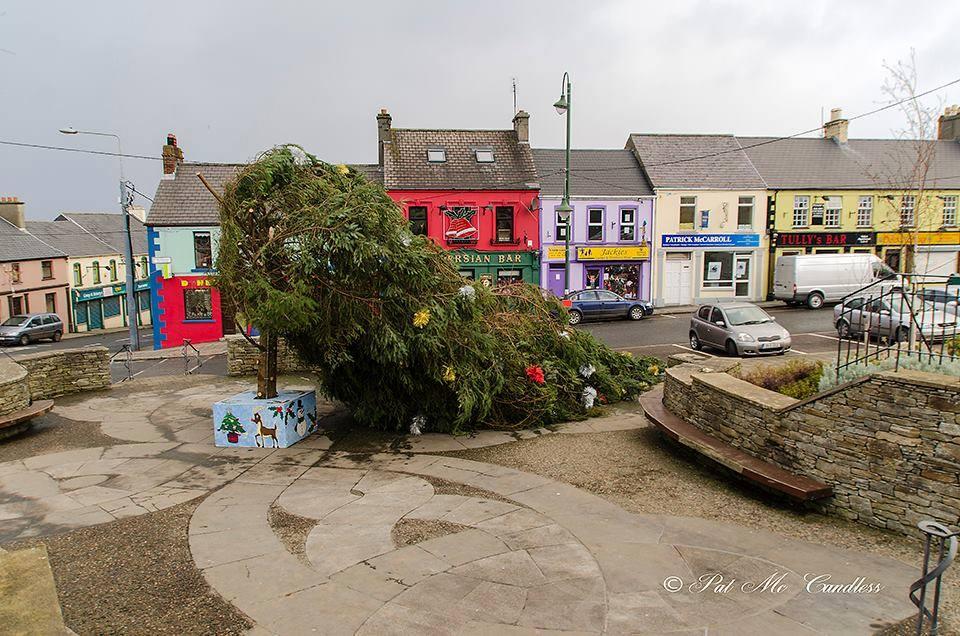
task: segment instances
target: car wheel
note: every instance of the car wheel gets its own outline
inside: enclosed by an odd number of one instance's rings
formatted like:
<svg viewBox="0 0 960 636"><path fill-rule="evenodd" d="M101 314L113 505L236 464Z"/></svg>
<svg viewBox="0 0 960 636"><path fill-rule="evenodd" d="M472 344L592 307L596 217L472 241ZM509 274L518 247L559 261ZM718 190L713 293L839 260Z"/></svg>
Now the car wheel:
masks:
<svg viewBox="0 0 960 636"><path fill-rule="evenodd" d="M53 334L52 339L53 342L58 342L61 340L62 336L62 332L58 331L57 331Z"/></svg>
<svg viewBox="0 0 960 636"><path fill-rule="evenodd" d="M843 339L847 339L851 337L850 326L848 322L844 320L839 320L836 325L837 330L839 338Z"/></svg>
<svg viewBox="0 0 960 636"><path fill-rule="evenodd" d="M737 346L733 340L726 340L725 350L728 356L735 357L739 357L739 350Z"/></svg>
<svg viewBox="0 0 960 636"><path fill-rule="evenodd" d="M644 314L642 307L637 306L630 308L629 315L630 320L639 320L643 318Z"/></svg>
<svg viewBox="0 0 960 636"><path fill-rule="evenodd" d="M22 335L19 340L19 341L22 346L26 346L30 344L30 340L29 336L25 335Z"/></svg>
<svg viewBox="0 0 960 636"><path fill-rule="evenodd" d="M582 313L577 310L571 310L569 313L568 320L570 325L575 325L579 324L582 320Z"/></svg>
<svg viewBox="0 0 960 636"><path fill-rule="evenodd" d="M824 303L824 299L823 295L818 292L814 292L808 295L806 303L809 308L815 310L822 308Z"/></svg>
<svg viewBox="0 0 960 636"><path fill-rule="evenodd" d="M697 351L701 350L702 344L695 332L691 331L689 335L689 342L691 348Z"/></svg>

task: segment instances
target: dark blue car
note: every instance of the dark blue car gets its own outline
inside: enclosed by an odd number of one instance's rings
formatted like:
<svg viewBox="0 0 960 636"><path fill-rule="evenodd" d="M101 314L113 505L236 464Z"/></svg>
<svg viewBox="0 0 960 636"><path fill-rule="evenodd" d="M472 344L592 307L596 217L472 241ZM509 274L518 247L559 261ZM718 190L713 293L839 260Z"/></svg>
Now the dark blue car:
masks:
<svg viewBox="0 0 960 636"><path fill-rule="evenodd" d="M627 299L611 291L605 290L584 290L569 293L564 299L564 305L568 306L569 324L575 325L586 319L598 319L602 320L619 319L639 320L654 313L654 308L651 302L639 300Z"/></svg>

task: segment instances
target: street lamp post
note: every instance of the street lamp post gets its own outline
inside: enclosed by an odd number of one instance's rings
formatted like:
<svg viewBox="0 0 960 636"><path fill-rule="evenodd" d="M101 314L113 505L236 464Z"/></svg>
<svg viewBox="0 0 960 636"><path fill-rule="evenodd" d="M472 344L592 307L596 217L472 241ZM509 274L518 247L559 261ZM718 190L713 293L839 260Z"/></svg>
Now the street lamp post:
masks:
<svg viewBox="0 0 960 636"><path fill-rule="evenodd" d="M126 263L126 300L130 347L135 351L140 349L139 333L138 329L139 309L136 301L135 280L135 262L134 264L129 208L132 202L132 192L124 178L120 137L116 134L90 131L81 131L70 127L59 129L62 134L74 135L82 134L115 138L117 145L117 152L120 169L120 203L125 227L124 256Z"/></svg>
<svg viewBox="0 0 960 636"><path fill-rule="evenodd" d="M570 179L571 109L571 85L569 74L565 72L562 79L562 85L561 96L554 105L559 115L566 115L565 175L563 198L561 204L557 209L557 214L564 224L565 230L564 292L565 297L570 291L569 284L570 236L572 229L572 215L573 209L569 202Z"/></svg>

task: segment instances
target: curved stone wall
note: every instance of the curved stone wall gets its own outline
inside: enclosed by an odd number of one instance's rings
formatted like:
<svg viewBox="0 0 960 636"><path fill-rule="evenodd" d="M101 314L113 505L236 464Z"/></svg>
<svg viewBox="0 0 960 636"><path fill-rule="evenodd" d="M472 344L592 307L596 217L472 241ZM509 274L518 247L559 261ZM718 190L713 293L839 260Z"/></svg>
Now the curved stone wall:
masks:
<svg viewBox="0 0 960 636"><path fill-rule="evenodd" d="M30 404L30 395L27 380L27 370L22 366L7 359L0 359L0 417L26 407Z"/></svg>
<svg viewBox="0 0 960 636"><path fill-rule="evenodd" d="M865 524L914 535L917 521L931 518L953 526L960 514L960 378L913 371L886 372L869 376L801 402L766 390L722 372L707 370L697 364L683 364L667 369L663 401L670 411L720 440L789 471L828 483L836 494L822 503L828 511Z"/></svg>

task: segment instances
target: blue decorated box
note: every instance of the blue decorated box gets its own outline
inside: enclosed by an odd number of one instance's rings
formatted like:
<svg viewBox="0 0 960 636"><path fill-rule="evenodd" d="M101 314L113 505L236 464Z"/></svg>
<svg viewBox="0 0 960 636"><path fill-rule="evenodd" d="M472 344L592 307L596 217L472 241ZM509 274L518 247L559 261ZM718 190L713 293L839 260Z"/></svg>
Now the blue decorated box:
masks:
<svg viewBox="0 0 960 636"><path fill-rule="evenodd" d="M315 391L279 391L277 397L270 399L256 399L256 391L248 391L213 404L215 445L221 447L246 447L287 448L317 430L316 400Z"/></svg>

